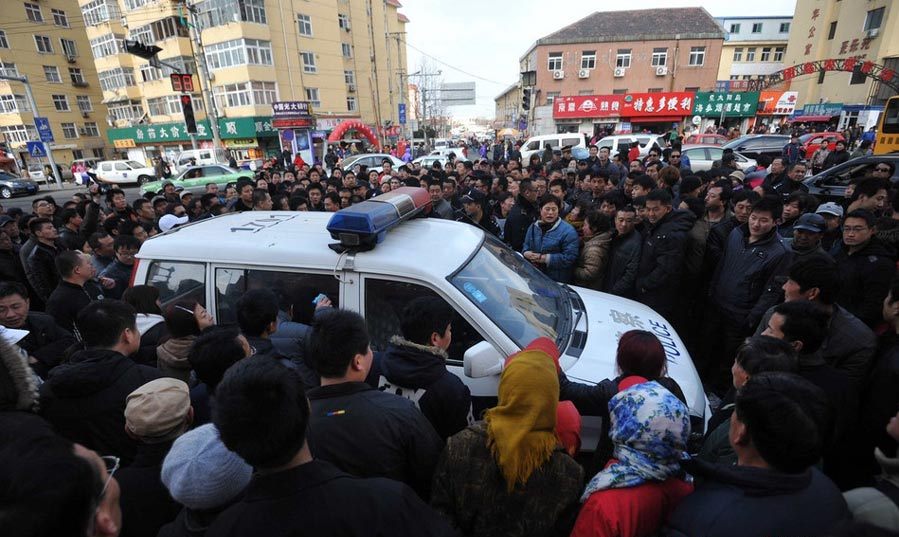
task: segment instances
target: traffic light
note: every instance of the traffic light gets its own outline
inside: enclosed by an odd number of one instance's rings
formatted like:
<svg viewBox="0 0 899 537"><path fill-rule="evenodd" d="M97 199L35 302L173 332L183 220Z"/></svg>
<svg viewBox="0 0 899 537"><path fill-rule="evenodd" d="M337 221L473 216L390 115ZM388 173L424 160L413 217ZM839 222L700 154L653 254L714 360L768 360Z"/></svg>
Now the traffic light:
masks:
<svg viewBox="0 0 899 537"><path fill-rule="evenodd" d="M530 109L531 103L531 88L524 88L522 92L522 108L526 111Z"/></svg>
<svg viewBox="0 0 899 537"><path fill-rule="evenodd" d="M194 88L192 74L172 73L170 79L173 91L177 92L192 93L194 92Z"/></svg>
<svg viewBox="0 0 899 537"><path fill-rule="evenodd" d="M180 96L181 104L184 116L186 127L189 134L197 134L197 127L191 96L186 94Z"/></svg>
<svg viewBox="0 0 899 537"><path fill-rule="evenodd" d="M136 40L124 40L124 44L126 52L148 60L154 58L159 51L163 50L159 47L154 45L146 45Z"/></svg>

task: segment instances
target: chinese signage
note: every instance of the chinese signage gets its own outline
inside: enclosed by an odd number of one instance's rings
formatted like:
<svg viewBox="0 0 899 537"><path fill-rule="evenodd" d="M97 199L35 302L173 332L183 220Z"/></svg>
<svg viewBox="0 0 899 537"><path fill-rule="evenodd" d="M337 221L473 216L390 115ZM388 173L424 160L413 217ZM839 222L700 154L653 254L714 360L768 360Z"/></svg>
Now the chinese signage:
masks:
<svg viewBox="0 0 899 537"><path fill-rule="evenodd" d="M272 104L273 114L272 123L275 128L315 128L315 119L310 112L309 101L281 101Z"/></svg>
<svg viewBox="0 0 899 537"><path fill-rule="evenodd" d="M635 93L616 95L573 96L555 98L553 105L553 115L554 119L609 117L654 117L667 118L671 116L684 116L692 114L694 96L694 92L661 92L657 93Z"/></svg>
<svg viewBox="0 0 899 537"><path fill-rule="evenodd" d="M844 103L817 103L815 104L806 104L801 111L796 113L797 116L833 116L840 115Z"/></svg>
<svg viewBox="0 0 899 537"><path fill-rule="evenodd" d="M137 125L133 127L108 129L109 140L117 147L135 147L130 145L125 146L130 139L136 144L148 144L189 141L190 137L184 123L166 123L162 124ZM222 139L242 139L272 136L276 133L271 118L263 117L248 117L244 118L230 118L218 119L219 132ZM212 140L212 135L208 118L197 122L197 139L204 140Z"/></svg>
<svg viewBox="0 0 899 537"><path fill-rule="evenodd" d="M751 117L756 115L759 93L755 92L720 93L715 92L697 92L695 97L693 113L704 117L720 117L722 113L726 117Z"/></svg>
<svg viewBox="0 0 899 537"><path fill-rule="evenodd" d="M759 99L758 115L790 115L794 113L798 99L798 92L794 91L761 91Z"/></svg>
<svg viewBox="0 0 899 537"><path fill-rule="evenodd" d="M136 148L136 141L132 138L123 138L121 139L117 139L113 141L114 147L119 149Z"/></svg>

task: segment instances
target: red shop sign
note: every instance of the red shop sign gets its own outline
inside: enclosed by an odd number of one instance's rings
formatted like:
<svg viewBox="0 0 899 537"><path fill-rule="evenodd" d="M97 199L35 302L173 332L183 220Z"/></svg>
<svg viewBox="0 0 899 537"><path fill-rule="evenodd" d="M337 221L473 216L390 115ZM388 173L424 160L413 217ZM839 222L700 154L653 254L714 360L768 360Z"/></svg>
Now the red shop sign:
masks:
<svg viewBox="0 0 899 537"><path fill-rule="evenodd" d="M608 117L643 117L666 116L686 116L692 114L694 96L694 92L660 92L658 93L633 93L618 95L570 96L554 98L553 106L553 115L555 119Z"/></svg>

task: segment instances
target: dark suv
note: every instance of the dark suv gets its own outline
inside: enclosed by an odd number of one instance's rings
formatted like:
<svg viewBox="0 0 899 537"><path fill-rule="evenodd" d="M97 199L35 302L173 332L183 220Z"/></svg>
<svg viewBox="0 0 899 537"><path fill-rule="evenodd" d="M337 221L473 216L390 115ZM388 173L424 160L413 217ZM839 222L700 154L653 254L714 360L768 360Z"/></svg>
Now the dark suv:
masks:
<svg viewBox="0 0 899 537"><path fill-rule="evenodd" d="M746 135L736 139L722 146L723 149L731 149L749 158L757 160L760 155L765 155L771 158L782 157L782 148L790 142L790 136L786 135L777 135L763 134L761 135Z"/></svg>
<svg viewBox="0 0 899 537"><path fill-rule="evenodd" d="M818 198L820 202L832 201L839 202L844 199L846 190L849 184L853 179L870 176L873 169L878 163L885 162L893 163L894 171L890 181L895 185L899 182L899 154L890 154L886 155L874 155L856 158L828 169L804 180L804 184L809 187L809 192Z"/></svg>

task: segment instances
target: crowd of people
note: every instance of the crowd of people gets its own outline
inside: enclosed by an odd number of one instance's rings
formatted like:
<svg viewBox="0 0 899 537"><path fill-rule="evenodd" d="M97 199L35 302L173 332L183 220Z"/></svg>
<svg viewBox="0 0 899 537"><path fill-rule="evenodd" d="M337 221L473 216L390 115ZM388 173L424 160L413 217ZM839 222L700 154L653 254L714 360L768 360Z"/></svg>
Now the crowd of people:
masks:
<svg viewBox="0 0 899 537"><path fill-rule="evenodd" d="M899 531L899 280L895 279L899 233L899 197L890 182L894 165L881 161L853 182L845 199L824 201L811 197L802 183L810 164L789 154L741 171L729 151L708 171L693 172L675 135L656 147L613 155L593 144L582 161L563 148L521 161L520 144L502 144L495 158L460 158L425 169L410 163L395 170L388 159L380 170L324 168L282 158L269 161L249 180L194 196L166 183L162 193L127 202L123 190L92 187L60 205L51 196L35 199L30 213L9 208L0 218L0 522L3 534L22 536L468 535L713 536L885 535ZM156 287L130 283L135 255L150 236L231 211L335 211L403 186L426 188L432 201L424 217L459 221L500 238L551 279L643 302L674 324L694 359L713 411L706 424L691 418L684 393L667 371L665 349L657 337L638 322L617 341L616 377L589 385L565 376L555 342L541 338L505 360L495 400L481 413L468 387L446 367L455 313L442 299L421 296L405 305L399 329L385 350L374 352L362 317L319 299L310 325L294 322L273 289L250 289L234 304L236 325L222 325L196 300L161 301ZM582 445L582 415L603 417L598 445Z"/></svg>

